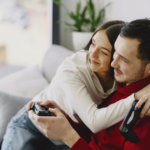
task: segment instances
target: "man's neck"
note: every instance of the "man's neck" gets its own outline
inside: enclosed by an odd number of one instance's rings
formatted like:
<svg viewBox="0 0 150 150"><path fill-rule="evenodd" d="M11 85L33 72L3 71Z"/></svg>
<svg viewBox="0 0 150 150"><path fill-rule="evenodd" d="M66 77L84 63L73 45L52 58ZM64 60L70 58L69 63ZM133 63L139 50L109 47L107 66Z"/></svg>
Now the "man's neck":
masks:
<svg viewBox="0 0 150 150"><path fill-rule="evenodd" d="M140 81L150 76L150 75L145 75L143 78L137 81L136 82ZM131 84L136 83L134 82L132 83L126 83L126 87L127 86Z"/></svg>

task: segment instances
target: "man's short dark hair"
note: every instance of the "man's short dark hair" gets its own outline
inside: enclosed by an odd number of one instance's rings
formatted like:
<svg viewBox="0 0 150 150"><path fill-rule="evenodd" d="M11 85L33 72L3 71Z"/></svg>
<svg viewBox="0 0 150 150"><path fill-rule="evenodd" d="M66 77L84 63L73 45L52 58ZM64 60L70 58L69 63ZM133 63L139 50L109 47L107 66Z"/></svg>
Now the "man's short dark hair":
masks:
<svg viewBox="0 0 150 150"><path fill-rule="evenodd" d="M129 23L124 27L121 30L120 36L123 37L131 38L132 39L136 39L140 41L140 44L139 45L137 58L139 58L142 62L142 63L145 67L149 62L150 64L150 20L148 19L137 19L139 20L135 20Z"/></svg>

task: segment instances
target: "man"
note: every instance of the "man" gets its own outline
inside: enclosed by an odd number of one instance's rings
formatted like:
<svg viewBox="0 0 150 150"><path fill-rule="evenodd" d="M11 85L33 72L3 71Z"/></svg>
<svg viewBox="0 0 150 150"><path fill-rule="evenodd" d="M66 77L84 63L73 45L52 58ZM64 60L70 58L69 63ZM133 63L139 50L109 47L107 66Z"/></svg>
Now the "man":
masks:
<svg viewBox="0 0 150 150"><path fill-rule="evenodd" d="M115 53L113 57L114 59L111 65L114 67L115 79L120 83L118 89L115 94L108 98L100 107L106 107L111 104L116 102L136 92L147 85L150 81L150 20L146 19L136 20L131 22L126 26L122 30L115 43ZM138 121L134 129L135 133L139 136L140 142L136 144L131 143L124 138L119 132L119 128L122 122L120 122L109 128L92 135L91 137L91 141L88 145L79 135L72 127L64 115L57 109L50 109L51 112L55 114L56 117L51 117L47 118L38 116L33 113L32 118L36 120L37 124L39 124L42 130L46 133L47 137L57 140L63 141L73 150L78 150L82 149L91 150L118 150L122 149L127 150L134 149L138 149L150 150L149 138L150 132L149 126L150 128L150 121L149 117L143 117L141 121ZM142 98L146 101L147 97ZM138 99L137 95L134 97ZM86 134L86 130L84 133Z"/></svg>

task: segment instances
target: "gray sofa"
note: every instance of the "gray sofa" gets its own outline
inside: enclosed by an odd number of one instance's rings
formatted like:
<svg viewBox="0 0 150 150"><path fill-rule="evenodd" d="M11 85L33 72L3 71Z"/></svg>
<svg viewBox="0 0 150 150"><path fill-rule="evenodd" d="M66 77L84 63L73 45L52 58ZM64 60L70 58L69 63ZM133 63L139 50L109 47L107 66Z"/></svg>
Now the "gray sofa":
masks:
<svg viewBox="0 0 150 150"><path fill-rule="evenodd" d="M7 125L11 118L13 116L36 95L41 91L48 86L52 79L55 74L58 67L65 58L75 53L61 46L56 45L52 45L48 50L44 56L41 68L40 67L38 71L37 65L36 67L27 68L20 71L18 71L5 77L0 79L0 148L2 143L2 142L4 134L5 134Z"/></svg>

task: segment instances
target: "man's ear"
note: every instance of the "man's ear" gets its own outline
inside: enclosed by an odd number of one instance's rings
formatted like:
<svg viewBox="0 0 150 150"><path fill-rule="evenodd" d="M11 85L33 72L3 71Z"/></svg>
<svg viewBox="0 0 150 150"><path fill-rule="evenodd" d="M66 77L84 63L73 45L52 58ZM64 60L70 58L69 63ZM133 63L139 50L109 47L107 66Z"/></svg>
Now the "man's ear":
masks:
<svg viewBox="0 0 150 150"><path fill-rule="evenodd" d="M145 73L149 75L150 75L150 64L149 62L146 66Z"/></svg>

